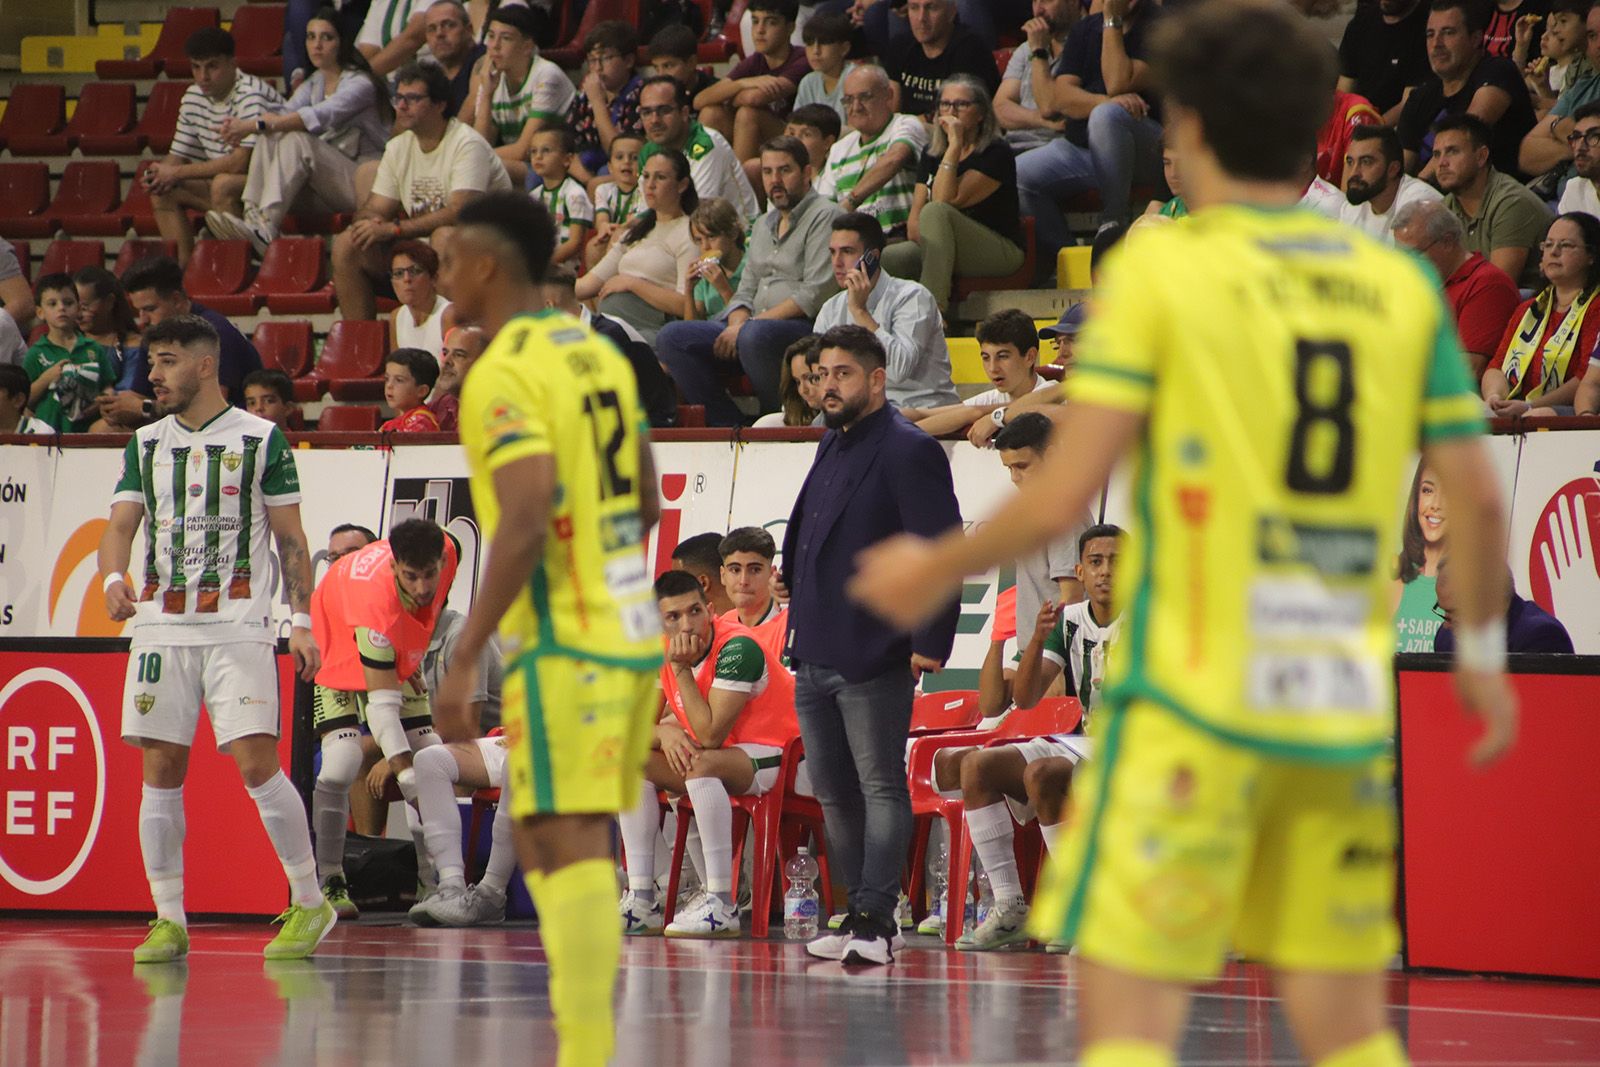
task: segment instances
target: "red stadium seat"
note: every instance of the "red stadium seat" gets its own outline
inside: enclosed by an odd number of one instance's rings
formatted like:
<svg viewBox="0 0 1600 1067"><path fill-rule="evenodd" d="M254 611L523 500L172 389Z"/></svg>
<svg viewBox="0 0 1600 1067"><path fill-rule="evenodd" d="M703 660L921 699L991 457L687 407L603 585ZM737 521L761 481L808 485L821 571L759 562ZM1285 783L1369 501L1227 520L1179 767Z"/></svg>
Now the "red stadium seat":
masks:
<svg viewBox="0 0 1600 1067"><path fill-rule="evenodd" d="M215 7L200 8L176 7L167 10L159 37L151 52L136 60L99 60L95 66L95 74L102 79L151 79L164 72L170 77L187 78L191 73L191 66L184 52L184 45L190 35L202 27L220 27L220 13Z"/></svg>
<svg viewBox="0 0 1600 1067"><path fill-rule="evenodd" d="M119 251L112 271L120 278L135 264L144 259L159 256L164 256L175 259L177 255L177 245L175 241L156 239L130 239L125 241Z"/></svg>
<svg viewBox="0 0 1600 1067"><path fill-rule="evenodd" d="M911 725L911 735L918 736L956 730L968 730L976 726L981 719L977 692L969 689L920 694L914 704Z"/></svg>
<svg viewBox="0 0 1600 1067"><path fill-rule="evenodd" d="M77 106L61 137L70 146L79 148L86 155L130 155L139 151L142 145L134 131L137 120L135 86L131 83L92 82L85 85L78 98ZM12 149L14 153L65 155L69 149L58 145L57 150L48 152L38 149L24 149L18 146L23 142L13 142ZM113 146L115 150L95 146L103 146Z"/></svg>
<svg viewBox="0 0 1600 1067"><path fill-rule="evenodd" d="M376 320L344 320L333 324L312 375L326 383L328 392L338 401L363 401L381 398L384 361L389 351L388 323Z"/></svg>
<svg viewBox="0 0 1600 1067"><path fill-rule="evenodd" d="M86 266L104 267L105 261L105 243L98 240L56 240L46 249L41 267L41 275L61 272L74 273Z"/></svg>
<svg viewBox="0 0 1600 1067"><path fill-rule="evenodd" d="M620 20L636 26L639 22L639 0L589 0L577 27L565 44L560 47L541 51L541 56L565 68L573 68L581 65L584 59L582 43L585 36L594 25L601 21Z"/></svg>
<svg viewBox="0 0 1600 1067"><path fill-rule="evenodd" d="M153 87L134 133L156 154L163 155L169 151L175 132L182 98L188 87L184 82L161 82ZM89 149L85 146L80 146L87 155Z"/></svg>
<svg viewBox="0 0 1600 1067"><path fill-rule="evenodd" d="M246 240L209 240L197 241L184 275L185 291L192 297L212 306L223 314L246 314L255 309L247 302L243 310L237 310L237 302L226 306L221 298L243 293L250 280L251 246Z"/></svg>
<svg viewBox="0 0 1600 1067"><path fill-rule="evenodd" d="M45 215L49 204L49 174L47 165L41 162L0 162L0 232L12 238L23 237L47 237L53 235L54 227Z"/></svg>
<svg viewBox="0 0 1600 1067"><path fill-rule="evenodd" d="M274 5L261 4L241 6L234 15L231 32L236 42L236 60L240 69L261 77L276 77L281 75L283 66L282 47L286 7L281 4Z"/></svg>
<svg viewBox="0 0 1600 1067"><path fill-rule="evenodd" d="M1010 47L1006 47L995 50L993 54L1000 75L1002 78L1011 59L1015 49Z"/></svg>
<svg viewBox="0 0 1600 1067"><path fill-rule="evenodd" d="M260 354L264 368L280 370L292 379L299 378L308 373L312 364L313 350L312 323L305 321L264 321L257 326L252 338L253 343Z"/></svg>
<svg viewBox="0 0 1600 1067"><path fill-rule="evenodd" d="M324 408L319 419L317 429L323 432L371 432L376 431L380 422L380 410L376 406L366 405L337 405Z"/></svg>
<svg viewBox="0 0 1600 1067"><path fill-rule="evenodd" d="M979 291L985 291L1032 288L1035 273L1037 256L1035 221L1032 216L1023 216L1021 220L1021 232L1023 240L1024 259L1018 270L1008 275L993 277L968 277L958 276L953 279L951 301L960 301Z"/></svg>
<svg viewBox="0 0 1600 1067"><path fill-rule="evenodd" d="M55 197L47 211L53 225L65 227L69 224L81 224L85 219L96 218L115 212L122 199L121 182L118 164L110 160L80 161L69 162L63 172Z"/></svg>
<svg viewBox="0 0 1600 1067"><path fill-rule="evenodd" d="M65 92L61 85L23 84L11 88L4 114L0 119L0 147L10 148L13 157L36 156L57 156L70 154L70 146L66 135Z"/></svg>
<svg viewBox="0 0 1600 1067"><path fill-rule="evenodd" d="M28 281L31 287L32 281L31 256L31 246L29 242L13 240L9 242L18 261L24 279Z"/></svg>
<svg viewBox="0 0 1600 1067"><path fill-rule="evenodd" d="M258 298L257 308L263 304L276 314L308 314L325 313L333 310L334 302L331 286L327 285L324 269L326 244L321 237L280 237L268 247L252 289Z"/></svg>

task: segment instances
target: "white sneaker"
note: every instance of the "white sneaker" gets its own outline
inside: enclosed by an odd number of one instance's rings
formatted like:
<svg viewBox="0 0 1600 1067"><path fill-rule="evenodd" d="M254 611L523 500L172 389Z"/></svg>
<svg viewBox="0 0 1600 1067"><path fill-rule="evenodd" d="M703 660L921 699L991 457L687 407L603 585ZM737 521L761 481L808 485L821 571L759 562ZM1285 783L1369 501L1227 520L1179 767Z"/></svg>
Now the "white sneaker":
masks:
<svg viewBox="0 0 1600 1067"><path fill-rule="evenodd" d="M904 940L895 921L886 922L859 916L853 926L852 937L845 949L842 960L846 965L886 965L893 962L895 950L903 946Z"/></svg>
<svg viewBox="0 0 1600 1067"><path fill-rule="evenodd" d="M699 938L703 939L736 938L741 936L740 918L736 906L727 904L718 895L707 893L695 908L677 914L672 922L665 927L665 936L671 938Z"/></svg>
<svg viewBox="0 0 1600 1067"><path fill-rule="evenodd" d="M919 935L932 936L942 936L944 931L944 916L948 901L948 890L942 893L932 910L916 927L916 931Z"/></svg>
<svg viewBox="0 0 1600 1067"><path fill-rule="evenodd" d="M846 951L853 938L854 916L847 913L833 918L838 920L837 924L830 918L830 931L822 934L806 944L806 951L815 958L837 961L843 960Z"/></svg>
<svg viewBox="0 0 1600 1067"><path fill-rule="evenodd" d="M475 886L465 891L441 891L429 899L424 905L428 914L437 925L448 927L461 927L496 924L504 921L506 899L504 892L498 894L486 889L480 892L479 887Z"/></svg>
<svg viewBox="0 0 1600 1067"><path fill-rule="evenodd" d="M975 928L964 932L954 945L956 949L962 951L989 951L1020 943L1025 944L1030 940L1025 928L1029 912L1029 906L1024 898L1019 897L1008 900L995 902L982 923Z"/></svg>
<svg viewBox="0 0 1600 1067"><path fill-rule="evenodd" d="M619 911L624 921L624 936L649 936L661 934L665 924L663 907L658 897L647 902L636 893L630 890L622 898L619 905Z"/></svg>

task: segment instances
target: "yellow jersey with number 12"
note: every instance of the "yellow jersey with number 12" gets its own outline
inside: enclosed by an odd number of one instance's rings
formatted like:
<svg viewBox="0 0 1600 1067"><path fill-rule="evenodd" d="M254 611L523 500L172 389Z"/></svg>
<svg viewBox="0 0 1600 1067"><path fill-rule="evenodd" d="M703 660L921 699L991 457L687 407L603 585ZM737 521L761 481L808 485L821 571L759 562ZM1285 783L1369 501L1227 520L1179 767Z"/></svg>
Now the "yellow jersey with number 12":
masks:
<svg viewBox="0 0 1600 1067"><path fill-rule="evenodd" d="M557 481L547 524L544 548L530 581L502 620L500 631L507 658L558 653L616 666L652 671L660 665L660 624L646 562L640 507L640 442L649 429L639 404L632 368L614 346L568 314L549 311L515 317L501 330L469 373L461 395L460 439L467 456L474 507L487 543L492 543L501 518L493 475L502 466L534 455L553 458Z"/></svg>
<svg viewBox="0 0 1600 1067"><path fill-rule="evenodd" d="M1112 714L1134 702L1154 704L1224 739L1288 758L1333 762L1364 759L1381 751L1393 727L1391 587L1402 522L1397 502L1417 446L1484 430L1481 410L1436 279L1421 261L1311 212L1223 204L1166 227L1135 234L1109 259L1078 349L1068 393L1074 401L1141 414L1147 422L1132 465L1132 523L1117 586L1125 634L1109 655L1105 696Z"/></svg>

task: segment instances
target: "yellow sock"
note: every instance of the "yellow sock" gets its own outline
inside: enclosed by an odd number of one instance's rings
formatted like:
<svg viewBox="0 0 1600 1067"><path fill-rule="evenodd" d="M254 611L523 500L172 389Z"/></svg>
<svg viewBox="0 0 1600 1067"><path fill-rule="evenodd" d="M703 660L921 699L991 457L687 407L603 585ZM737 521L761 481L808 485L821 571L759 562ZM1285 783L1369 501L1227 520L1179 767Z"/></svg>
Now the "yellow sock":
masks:
<svg viewBox="0 0 1600 1067"><path fill-rule="evenodd" d="M1099 1041L1084 1049L1079 1060L1081 1067L1171 1067L1176 1061L1173 1051L1153 1042L1130 1039L1112 1039Z"/></svg>
<svg viewBox="0 0 1600 1067"><path fill-rule="evenodd" d="M1347 1047L1317 1062L1316 1067L1404 1067L1410 1062L1396 1032L1390 1029L1385 1029L1353 1045Z"/></svg>
<svg viewBox="0 0 1600 1067"><path fill-rule="evenodd" d="M621 947L621 926L616 917L616 878L610 860L590 860L570 865L547 875L529 874L524 877L539 913L540 931L549 966L549 992L559 1045L557 1067L604 1067L614 1050L613 993Z"/></svg>

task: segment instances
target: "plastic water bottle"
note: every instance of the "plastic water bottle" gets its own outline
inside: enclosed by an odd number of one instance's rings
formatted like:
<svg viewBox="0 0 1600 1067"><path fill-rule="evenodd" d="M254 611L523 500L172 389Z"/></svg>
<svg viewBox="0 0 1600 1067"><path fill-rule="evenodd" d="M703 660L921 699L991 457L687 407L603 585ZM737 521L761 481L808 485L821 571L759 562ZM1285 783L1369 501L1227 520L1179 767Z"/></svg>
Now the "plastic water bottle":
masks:
<svg viewBox="0 0 1600 1067"><path fill-rule="evenodd" d="M978 876L978 899L974 916L976 923L981 926L994 906L994 900L989 879L986 873L981 872Z"/></svg>
<svg viewBox="0 0 1600 1067"><path fill-rule="evenodd" d="M937 916L940 926L944 921L945 898L948 880L948 865L949 853L947 844L941 843L929 860L928 876L932 895L932 899L930 911Z"/></svg>
<svg viewBox="0 0 1600 1067"><path fill-rule="evenodd" d="M784 901L784 935L787 940L810 940L818 936L820 907L814 883L818 873L818 866L806 847L800 847L795 855L786 863L784 871L788 886Z"/></svg>

